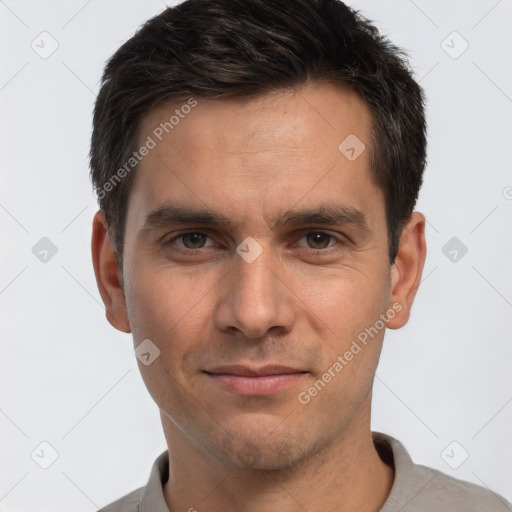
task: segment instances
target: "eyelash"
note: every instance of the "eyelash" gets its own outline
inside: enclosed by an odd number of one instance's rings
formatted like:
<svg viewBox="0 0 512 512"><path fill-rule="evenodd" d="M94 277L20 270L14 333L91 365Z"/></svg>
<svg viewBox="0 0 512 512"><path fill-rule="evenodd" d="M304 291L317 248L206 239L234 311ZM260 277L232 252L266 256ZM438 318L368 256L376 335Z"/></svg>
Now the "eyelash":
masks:
<svg viewBox="0 0 512 512"><path fill-rule="evenodd" d="M331 249L337 245L345 245L344 240L330 233L323 231L312 230L304 233L298 240L312 234L321 234L330 237L329 243L333 240L339 243L333 245L329 245L325 248L319 249L304 247L300 247L307 250L309 255L320 256L327 254L331 252L329 249ZM185 231L176 235L164 242L164 246L170 246L177 240L188 234L196 234L210 238L212 238L207 234L200 231ZM191 249L184 247L176 246L180 252L190 255L200 255L209 248L202 247L195 249Z"/></svg>

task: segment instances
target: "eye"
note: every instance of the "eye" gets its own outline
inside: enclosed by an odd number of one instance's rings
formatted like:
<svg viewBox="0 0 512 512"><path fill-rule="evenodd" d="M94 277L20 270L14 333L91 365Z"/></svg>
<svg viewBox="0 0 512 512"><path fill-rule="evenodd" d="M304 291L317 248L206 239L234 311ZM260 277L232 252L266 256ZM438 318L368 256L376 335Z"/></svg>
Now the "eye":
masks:
<svg viewBox="0 0 512 512"><path fill-rule="evenodd" d="M181 240L183 244L177 244L178 247L184 248L189 250L200 249L204 247L207 239L210 237L204 233L198 232L184 232L176 235L164 243L167 245L173 245L176 241Z"/></svg>
<svg viewBox="0 0 512 512"><path fill-rule="evenodd" d="M215 247L215 244L211 243L207 246L207 241L212 238L203 232L193 231L182 232L176 235L164 242L164 246L169 246L185 252L191 253L196 252L200 253L202 249L207 249L211 247ZM321 231L311 231L306 233L298 239L299 241L296 246L320 253L327 253L328 249L337 245L343 245L343 240L339 237L333 235L329 233ZM305 244L299 242L305 239Z"/></svg>
<svg viewBox="0 0 512 512"><path fill-rule="evenodd" d="M326 249L337 244L330 245L330 241L336 241L340 242L340 240L333 235L325 232L319 231L312 231L314 232L309 232L303 236L300 240L305 239L308 245L308 247L314 250L319 250Z"/></svg>

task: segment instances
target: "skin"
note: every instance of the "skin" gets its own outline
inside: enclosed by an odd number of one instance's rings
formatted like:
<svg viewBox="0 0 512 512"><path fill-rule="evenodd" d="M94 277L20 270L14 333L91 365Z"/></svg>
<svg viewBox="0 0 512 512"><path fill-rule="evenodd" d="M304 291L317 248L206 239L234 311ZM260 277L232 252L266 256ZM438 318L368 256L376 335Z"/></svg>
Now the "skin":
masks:
<svg viewBox="0 0 512 512"><path fill-rule="evenodd" d="M92 252L96 277L109 322L121 332L132 333L135 346L149 338L161 353L148 367L138 361L142 376L160 411L170 456L170 477L163 490L170 510L249 511L377 511L385 501L393 484L394 470L381 461L372 443L370 424L371 389L386 329L381 329L306 406L297 400L350 348L352 341L397 303L402 309L386 321L386 328L396 329L405 325L420 281L426 253L424 215L414 212L401 236L398 255L392 266L389 262L383 192L369 180L371 114L362 99L352 92L322 83L294 92L287 89L246 101L202 100L139 164L128 208L122 273L108 236L103 211L97 212L93 224ZM288 388L267 396L240 396L221 387L204 370L231 364L281 364L307 371ZM345 223L328 226L309 223L297 226L274 225L274 220L289 209L317 209L324 202L346 205L365 214L369 230ZM188 223L144 229L147 214L167 201L178 201L183 205L227 216L234 225L214 228ZM170 118L177 105L160 105L141 121L139 137L141 145L157 124ZM355 161L349 161L337 147L350 134L355 134L367 147ZM234 250L248 237L254 238L262 249L261 255L249 264ZM204 233L203 237L170 239L186 230Z"/></svg>

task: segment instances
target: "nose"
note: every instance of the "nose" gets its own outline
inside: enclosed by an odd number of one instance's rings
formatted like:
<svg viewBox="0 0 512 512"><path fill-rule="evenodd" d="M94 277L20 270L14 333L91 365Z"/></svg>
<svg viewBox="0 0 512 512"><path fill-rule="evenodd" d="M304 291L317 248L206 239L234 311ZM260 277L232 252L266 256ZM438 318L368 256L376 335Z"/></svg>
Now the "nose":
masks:
<svg viewBox="0 0 512 512"><path fill-rule="evenodd" d="M290 332L296 318L296 304L297 298L293 292L290 283L286 283L286 276L279 258L266 246L260 255L253 261L249 263L235 253L233 259L233 268L219 284L221 292L216 307L214 317L217 326L221 331L243 334L243 338L259 339L270 333L276 335Z"/></svg>

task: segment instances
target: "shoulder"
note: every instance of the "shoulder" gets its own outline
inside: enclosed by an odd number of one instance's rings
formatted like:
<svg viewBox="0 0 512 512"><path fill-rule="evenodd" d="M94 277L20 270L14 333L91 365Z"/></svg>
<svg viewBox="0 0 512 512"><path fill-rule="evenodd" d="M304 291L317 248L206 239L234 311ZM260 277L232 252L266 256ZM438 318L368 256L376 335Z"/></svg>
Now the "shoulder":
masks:
<svg viewBox="0 0 512 512"><path fill-rule="evenodd" d="M418 492L411 502L411 510L418 508L418 510L455 511L504 512L512 512L512 505L505 498L490 490L475 484L455 478L435 469L421 465L415 464L414 469L417 480L425 486Z"/></svg>
<svg viewBox="0 0 512 512"><path fill-rule="evenodd" d="M143 493L144 487L142 487L130 493L101 509L97 512L139 512L139 504Z"/></svg>
<svg viewBox="0 0 512 512"><path fill-rule="evenodd" d="M169 461L168 456L168 451L163 451L154 462L151 471L149 479L146 485L135 490L103 508L98 512L137 512L149 510L156 512L168 511L163 492L163 486L168 478Z"/></svg>
<svg viewBox="0 0 512 512"><path fill-rule="evenodd" d="M374 431L373 436L374 444L382 460L395 469L395 477L391 491L384 505L379 512L424 512L428 511L445 512L512 512L512 505L501 496L488 489L472 483L452 477L436 469L419 464L414 463L403 444L393 437Z"/></svg>

